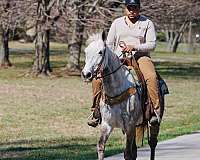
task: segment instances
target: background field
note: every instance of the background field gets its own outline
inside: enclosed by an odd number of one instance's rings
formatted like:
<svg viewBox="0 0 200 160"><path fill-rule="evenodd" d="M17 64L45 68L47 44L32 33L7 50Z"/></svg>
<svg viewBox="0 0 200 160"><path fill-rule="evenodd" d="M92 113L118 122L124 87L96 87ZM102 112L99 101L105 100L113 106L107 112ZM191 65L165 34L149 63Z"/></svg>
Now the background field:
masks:
<svg viewBox="0 0 200 160"><path fill-rule="evenodd" d="M32 64L33 52L33 44L26 45L13 42L11 44L11 60L14 66L8 69L0 69L0 159L7 160L27 159L52 160L60 160L64 159L71 160L91 160L96 158L96 143L98 139L98 129L89 128L86 123L87 118L90 113L91 99L91 84L83 83L80 77L76 76L72 77L68 76L64 70L67 59L66 54L67 50L67 46L60 44L52 44L51 61L54 72L53 76L46 78L37 78L26 76ZM182 53L172 54L162 52L158 49L152 56L158 70L164 78L169 86L170 94L166 98L166 107L165 114L161 128L159 140L163 140L194 131L199 130L200 128L200 54L195 54L191 55ZM106 150L106 156L122 152L125 140L120 130L116 129L109 140ZM162 46L157 47L162 49Z"/></svg>

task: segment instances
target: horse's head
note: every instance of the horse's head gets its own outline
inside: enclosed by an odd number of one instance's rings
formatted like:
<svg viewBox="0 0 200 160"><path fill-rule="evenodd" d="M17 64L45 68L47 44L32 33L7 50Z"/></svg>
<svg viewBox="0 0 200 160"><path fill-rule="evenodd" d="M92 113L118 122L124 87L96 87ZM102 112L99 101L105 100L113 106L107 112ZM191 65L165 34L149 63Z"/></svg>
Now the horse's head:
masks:
<svg viewBox="0 0 200 160"><path fill-rule="evenodd" d="M105 33L103 32L101 33L95 34L89 37L88 41L87 41L89 45L86 47L85 52L85 65L82 71L82 78L86 81L92 81L93 78L98 74L100 70L104 68L105 60L106 59L105 56L106 47L105 42Z"/></svg>

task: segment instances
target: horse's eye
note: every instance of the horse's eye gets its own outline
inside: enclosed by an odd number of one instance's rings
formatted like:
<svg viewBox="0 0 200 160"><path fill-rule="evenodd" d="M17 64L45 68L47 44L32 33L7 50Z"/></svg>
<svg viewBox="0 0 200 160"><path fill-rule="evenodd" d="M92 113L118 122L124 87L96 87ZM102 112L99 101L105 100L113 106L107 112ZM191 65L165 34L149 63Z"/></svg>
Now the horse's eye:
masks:
<svg viewBox="0 0 200 160"><path fill-rule="evenodd" d="M102 51L100 51L99 54L102 55Z"/></svg>

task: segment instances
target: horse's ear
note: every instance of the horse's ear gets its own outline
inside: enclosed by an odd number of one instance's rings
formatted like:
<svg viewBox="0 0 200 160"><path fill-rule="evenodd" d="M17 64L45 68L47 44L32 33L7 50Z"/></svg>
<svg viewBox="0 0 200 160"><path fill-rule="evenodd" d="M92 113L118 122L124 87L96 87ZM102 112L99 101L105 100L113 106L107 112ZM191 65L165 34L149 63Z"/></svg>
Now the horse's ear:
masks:
<svg viewBox="0 0 200 160"><path fill-rule="evenodd" d="M105 43L106 39L106 33L104 29L102 32L102 39Z"/></svg>

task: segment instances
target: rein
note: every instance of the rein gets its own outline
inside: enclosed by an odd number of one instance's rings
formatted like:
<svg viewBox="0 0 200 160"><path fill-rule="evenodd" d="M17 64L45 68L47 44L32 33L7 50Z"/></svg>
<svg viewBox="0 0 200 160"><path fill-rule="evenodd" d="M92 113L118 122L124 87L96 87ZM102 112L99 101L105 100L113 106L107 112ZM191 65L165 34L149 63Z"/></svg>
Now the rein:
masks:
<svg viewBox="0 0 200 160"><path fill-rule="evenodd" d="M99 64L98 65L98 66L95 72L94 71L94 75L95 79L99 79L98 76L97 76L100 71L101 68L104 60L106 51L106 46L105 49L103 53L102 58Z"/></svg>
<svg viewBox="0 0 200 160"><path fill-rule="evenodd" d="M102 97L104 102L109 105L112 106L116 104L118 104L122 102L128 98L129 96L133 95L137 92L135 87L132 87L128 88L128 89L124 91L120 94L116 96L112 97L109 96L104 93L103 92L103 97ZM106 50L106 46L105 49L103 53L102 58L99 64L98 65L97 69L94 74L95 79L101 79L111 75L118 71L124 64L124 63L126 60L125 58L122 63L113 71L105 75L102 75L101 68L102 68L103 62L105 58ZM124 53L122 53L119 57L123 56L124 58ZM101 93L102 91L104 89L101 89ZM101 74L100 76L97 75Z"/></svg>
<svg viewBox="0 0 200 160"><path fill-rule="evenodd" d="M97 69L94 74L95 79L99 79L104 78L113 74L119 70L124 64L125 60L126 62L125 58L124 60L120 66L118 67L113 71L105 75L99 76L97 76L99 72L101 73L100 70L101 72L100 68L101 69L103 63L104 57L105 59L106 47L105 50L104 50L102 58L99 64ZM120 58L123 54L123 53L119 56Z"/></svg>
<svg viewBox="0 0 200 160"><path fill-rule="evenodd" d="M104 78L115 73L116 72L124 65L125 59L120 66L118 68L111 72L105 75L101 76L97 76L96 79Z"/></svg>

